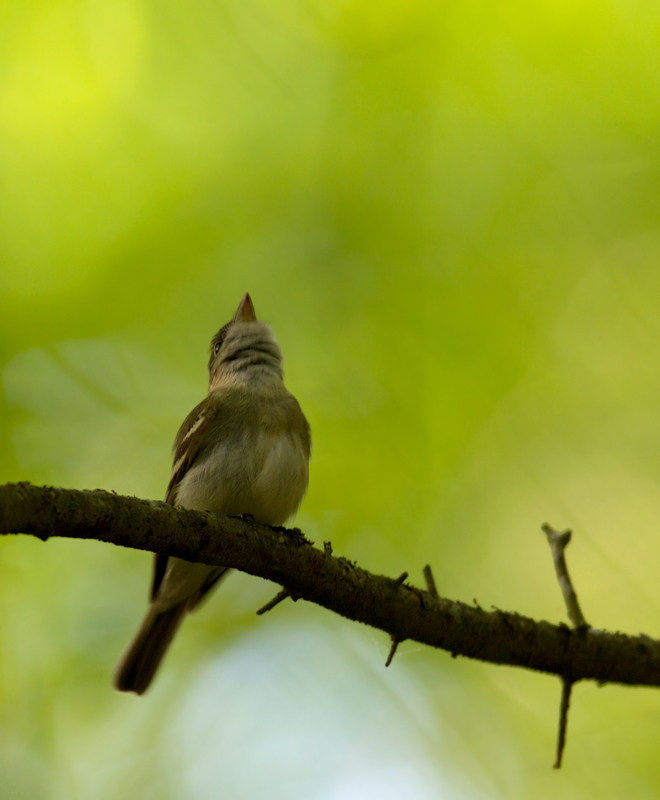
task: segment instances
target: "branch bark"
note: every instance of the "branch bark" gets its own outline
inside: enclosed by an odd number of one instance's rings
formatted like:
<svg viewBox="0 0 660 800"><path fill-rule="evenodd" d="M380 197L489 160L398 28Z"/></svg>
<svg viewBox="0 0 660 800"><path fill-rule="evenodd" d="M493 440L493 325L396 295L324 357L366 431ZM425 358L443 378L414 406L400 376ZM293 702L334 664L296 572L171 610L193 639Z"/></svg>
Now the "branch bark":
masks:
<svg viewBox="0 0 660 800"><path fill-rule="evenodd" d="M573 629L498 610L488 611L434 595L396 579L370 573L345 559L333 556L331 548L316 549L298 529L270 528L250 521L176 508L161 502L116 495L101 490L85 491L41 487L22 483L0 486L0 532L30 534L45 540L53 536L94 540L175 556L195 562L228 566L284 585L292 595L317 604L347 618L387 632L394 641L413 640L451 653L492 663L522 667L577 681L589 679L603 683L660 686L660 642L643 635L632 636L592 629Z"/></svg>

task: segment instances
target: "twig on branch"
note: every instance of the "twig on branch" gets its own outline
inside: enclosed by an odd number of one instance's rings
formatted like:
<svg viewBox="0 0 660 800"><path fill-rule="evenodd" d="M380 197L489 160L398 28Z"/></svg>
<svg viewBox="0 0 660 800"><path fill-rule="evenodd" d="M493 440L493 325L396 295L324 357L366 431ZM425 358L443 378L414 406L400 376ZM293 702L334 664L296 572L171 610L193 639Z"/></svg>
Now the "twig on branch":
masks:
<svg viewBox="0 0 660 800"><path fill-rule="evenodd" d="M165 503L115 495L99 490L92 492L38 487L25 483L0 486L0 532L100 540L131 548L167 554L195 562L234 568L285 586L295 596L317 604L343 616L381 630L401 641L408 639L459 655L494 663L523 667L577 681L587 679L608 683L660 686L660 642L643 635L634 636L591 629L578 631L498 610L490 611L432 595L391 578L370 573L347 560L315 548L298 529L274 529L249 521L172 507Z"/></svg>
<svg viewBox="0 0 660 800"><path fill-rule="evenodd" d="M402 639L391 633L390 635L391 639L391 646L385 665L386 668L390 666L399 645ZM394 586L402 586L409 576L409 573L404 571L399 577L394 580Z"/></svg>
<svg viewBox="0 0 660 800"><path fill-rule="evenodd" d="M387 659L384 667L389 667L392 661L398 647L400 640L393 636L391 638L391 648Z"/></svg>
<svg viewBox="0 0 660 800"><path fill-rule="evenodd" d="M573 682L569 679L563 677L562 682L562 690L560 708L560 717L556 751L556 758L553 769L561 769L562 758L566 740L568 713Z"/></svg>
<svg viewBox="0 0 660 800"><path fill-rule="evenodd" d="M280 603L287 598L292 596L288 589L284 588L270 601L256 611L256 615L262 615L272 609Z"/></svg>
<svg viewBox="0 0 660 800"><path fill-rule="evenodd" d="M564 552L571 539L572 531L568 529L560 533L552 528L548 523L543 523L542 529L546 535L551 549L557 578L565 601L569 618L576 629L589 627L581 611L573 585L569 575Z"/></svg>
<svg viewBox="0 0 660 800"><path fill-rule="evenodd" d="M426 565L423 570L423 573L427 587L428 593L433 597L437 599L439 597L431 567L430 565Z"/></svg>

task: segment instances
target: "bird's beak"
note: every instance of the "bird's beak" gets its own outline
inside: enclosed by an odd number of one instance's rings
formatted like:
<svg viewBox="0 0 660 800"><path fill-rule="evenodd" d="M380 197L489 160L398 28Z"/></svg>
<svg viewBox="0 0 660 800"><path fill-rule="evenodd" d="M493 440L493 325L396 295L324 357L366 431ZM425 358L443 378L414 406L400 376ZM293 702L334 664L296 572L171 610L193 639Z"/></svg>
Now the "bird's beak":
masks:
<svg viewBox="0 0 660 800"><path fill-rule="evenodd" d="M234 322L241 322L256 321L256 314L249 293L246 293L240 303L234 318Z"/></svg>

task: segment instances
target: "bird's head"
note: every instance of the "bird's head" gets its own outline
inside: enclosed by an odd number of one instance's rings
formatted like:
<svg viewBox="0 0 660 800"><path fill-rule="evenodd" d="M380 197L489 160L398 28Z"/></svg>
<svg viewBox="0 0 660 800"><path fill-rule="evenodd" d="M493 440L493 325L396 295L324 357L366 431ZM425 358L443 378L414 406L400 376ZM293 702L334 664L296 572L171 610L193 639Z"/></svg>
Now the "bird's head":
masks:
<svg viewBox="0 0 660 800"><path fill-rule="evenodd" d="M251 297L247 292L242 299L232 320L226 324L216 333L211 341L209 365L209 392L219 387L226 381L258 379L264 380L273 379L283 380L282 364L283 358L278 344L270 327L257 319Z"/></svg>

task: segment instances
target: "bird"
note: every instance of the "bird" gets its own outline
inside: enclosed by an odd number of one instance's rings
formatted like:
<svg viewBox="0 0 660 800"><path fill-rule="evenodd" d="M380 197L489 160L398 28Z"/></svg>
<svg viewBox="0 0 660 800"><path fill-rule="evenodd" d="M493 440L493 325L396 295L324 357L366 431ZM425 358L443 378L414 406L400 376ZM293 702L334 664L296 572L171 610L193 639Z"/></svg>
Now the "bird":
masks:
<svg viewBox="0 0 660 800"><path fill-rule="evenodd" d="M245 293L233 318L213 336L210 347L208 395L186 417L175 438L171 476L166 494L166 502L176 506L219 514L248 517L266 525L279 526L295 514L307 489L311 441L310 427L296 399L284 387L281 350L270 327L257 319L250 295ZM116 689L141 695L147 690L186 613L194 610L228 572L229 567L204 565L161 554L155 554L150 606L140 627L115 670L114 683Z"/></svg>

